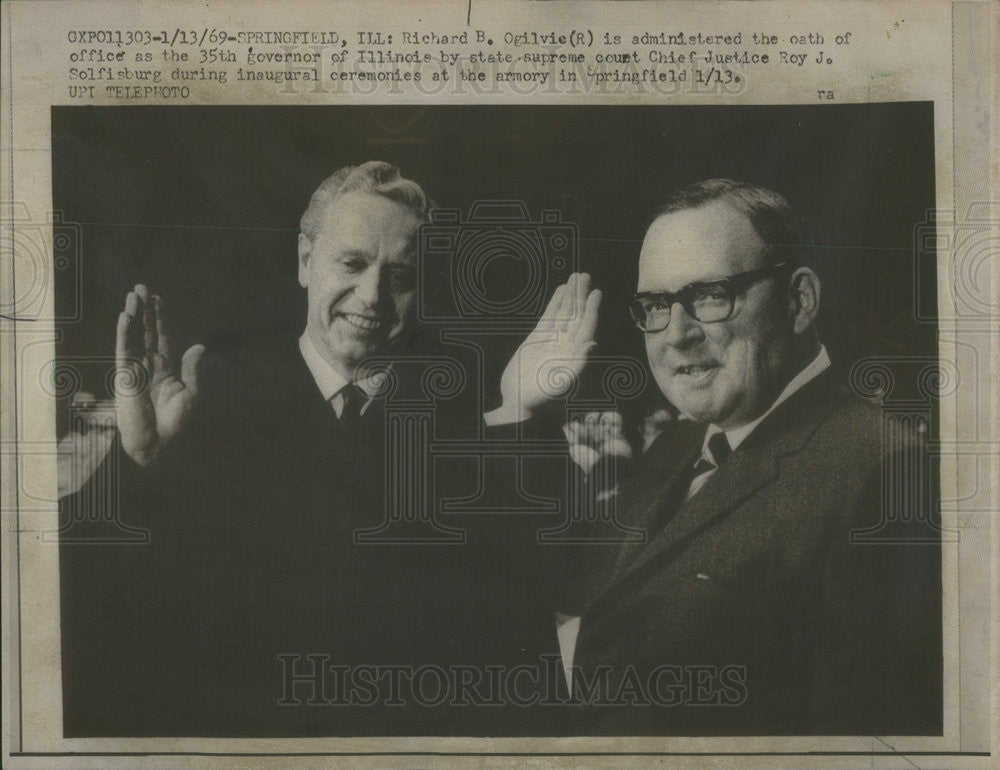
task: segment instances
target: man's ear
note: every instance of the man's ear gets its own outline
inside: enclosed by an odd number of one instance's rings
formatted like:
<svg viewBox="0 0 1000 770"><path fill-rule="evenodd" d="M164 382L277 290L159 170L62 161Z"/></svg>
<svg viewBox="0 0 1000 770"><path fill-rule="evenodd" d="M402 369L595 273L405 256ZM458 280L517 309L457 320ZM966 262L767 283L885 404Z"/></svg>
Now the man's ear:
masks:
<svg viewBox="0 0 1000 770"><path fill-rule="evenodd" d="M803 267L796 270L792 275L790 284L791 300L791 310L793 314L794 322L793 330L797 334L801 334L814 326L819 311L821 290L821 282L815 272L809 268Z"/></svg>
<svg viewBox="0 0 1000 770"><path fill-rule="evenodd" d="M311 253L312 243L310 239L301 232L298 236L298 281L303 288L308 287L308 270L309 260Z"/></svg>

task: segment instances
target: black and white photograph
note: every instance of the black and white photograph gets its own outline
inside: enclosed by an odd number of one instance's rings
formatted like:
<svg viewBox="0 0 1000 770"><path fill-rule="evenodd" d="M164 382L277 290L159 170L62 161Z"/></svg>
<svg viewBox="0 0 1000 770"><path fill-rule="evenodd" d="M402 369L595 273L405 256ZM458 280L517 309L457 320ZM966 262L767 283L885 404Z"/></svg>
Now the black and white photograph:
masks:
<svg viewBox="0 0 1000 770"><path fill-rule="evenodd" d="M539 737L664 736L944 736L945 725L942 546L955 536L941 521L940 402L955 378L939 356L934 103L926 100L824 105L420 105L51 107L52 199L65 256L54 271L56 338L52 383L59 454L58 555L63 738L278 738L374 736Z"/></svg>

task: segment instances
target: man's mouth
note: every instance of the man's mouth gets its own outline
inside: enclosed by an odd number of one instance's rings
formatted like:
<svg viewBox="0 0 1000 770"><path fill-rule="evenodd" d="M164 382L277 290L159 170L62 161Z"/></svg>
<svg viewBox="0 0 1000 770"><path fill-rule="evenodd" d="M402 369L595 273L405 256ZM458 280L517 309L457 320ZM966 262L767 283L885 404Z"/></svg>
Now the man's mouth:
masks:
<svg viewBox="0 0 1000 770"><path fill-rule="evenodd" d="M689 364L675 368L675 376L679 378L678 382L685 387L692 388L697 388L708 387L714 380L716 375L720 369L720 365L715 363L701 363L697 364Z"/></svg>
<svg viewBox="0 0 1000 770"><path fill-rule="evenodd" d="M360 330L370 332L379 331L386 325L384 321L378 317L361 315L353 313L342 312L337 314L337 317L341 318L354 327Z"/></svg>
<svg viewBox="0 0 1000 770"><path fill-rule="evenodd" d="M693 376L699 376L715 369L719 367L717 364L707 363L709 364L693 364L677 367L675 371L677 374Z"/></svg>

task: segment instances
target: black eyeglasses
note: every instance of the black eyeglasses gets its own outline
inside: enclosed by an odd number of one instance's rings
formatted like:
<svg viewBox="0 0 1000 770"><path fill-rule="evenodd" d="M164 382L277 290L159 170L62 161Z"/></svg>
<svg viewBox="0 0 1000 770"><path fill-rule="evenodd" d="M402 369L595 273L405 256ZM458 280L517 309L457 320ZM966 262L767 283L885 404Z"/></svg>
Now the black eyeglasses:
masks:
<svg viewBox="0 0 1000 770"><path fill-rule="evenodd" d="M780 263L732 275L715 281L698 282L687 285L675 293L667 292L642 292L635 294L629 304L629 309L638 328L647 333L660 332L669 326L672 306L679 302L690 317L701 323L714 323L727 320L733 312L736 298L744 293L752 285L786 267L786 263Z"/></svg>

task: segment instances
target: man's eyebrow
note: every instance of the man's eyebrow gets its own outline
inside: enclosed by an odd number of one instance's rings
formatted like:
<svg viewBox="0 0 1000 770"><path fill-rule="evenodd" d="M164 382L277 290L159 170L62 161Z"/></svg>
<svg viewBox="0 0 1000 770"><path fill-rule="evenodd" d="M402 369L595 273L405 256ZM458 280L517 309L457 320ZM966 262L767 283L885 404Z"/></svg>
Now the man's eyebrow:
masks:
<svg viewBox="0 0 1000 770"><path fill-rule="evenodd" d="M373 258L369 252L363 249L357 248L350 248L340 253L339 258L343 259L350 258L360 258L366 261L371 262Z"/></svg>
<svg viewBox="0 0 1000 770"><path fill-rule="evenodd" d="M726 277L703 279L686 284L681 290L697 287L728 282L731 277L727 276Z"/></svg>
<svg viewBox="0 0 1000 770"><path fill-rule="evenodd" d="M684 285L676 291L670 291L663 289L638 292L638 294L659 295L667 294L668 295L677 295L689 289L713 285L726 282L729 277L721 277L723 278L705 279L694 281Z"/></svg>

